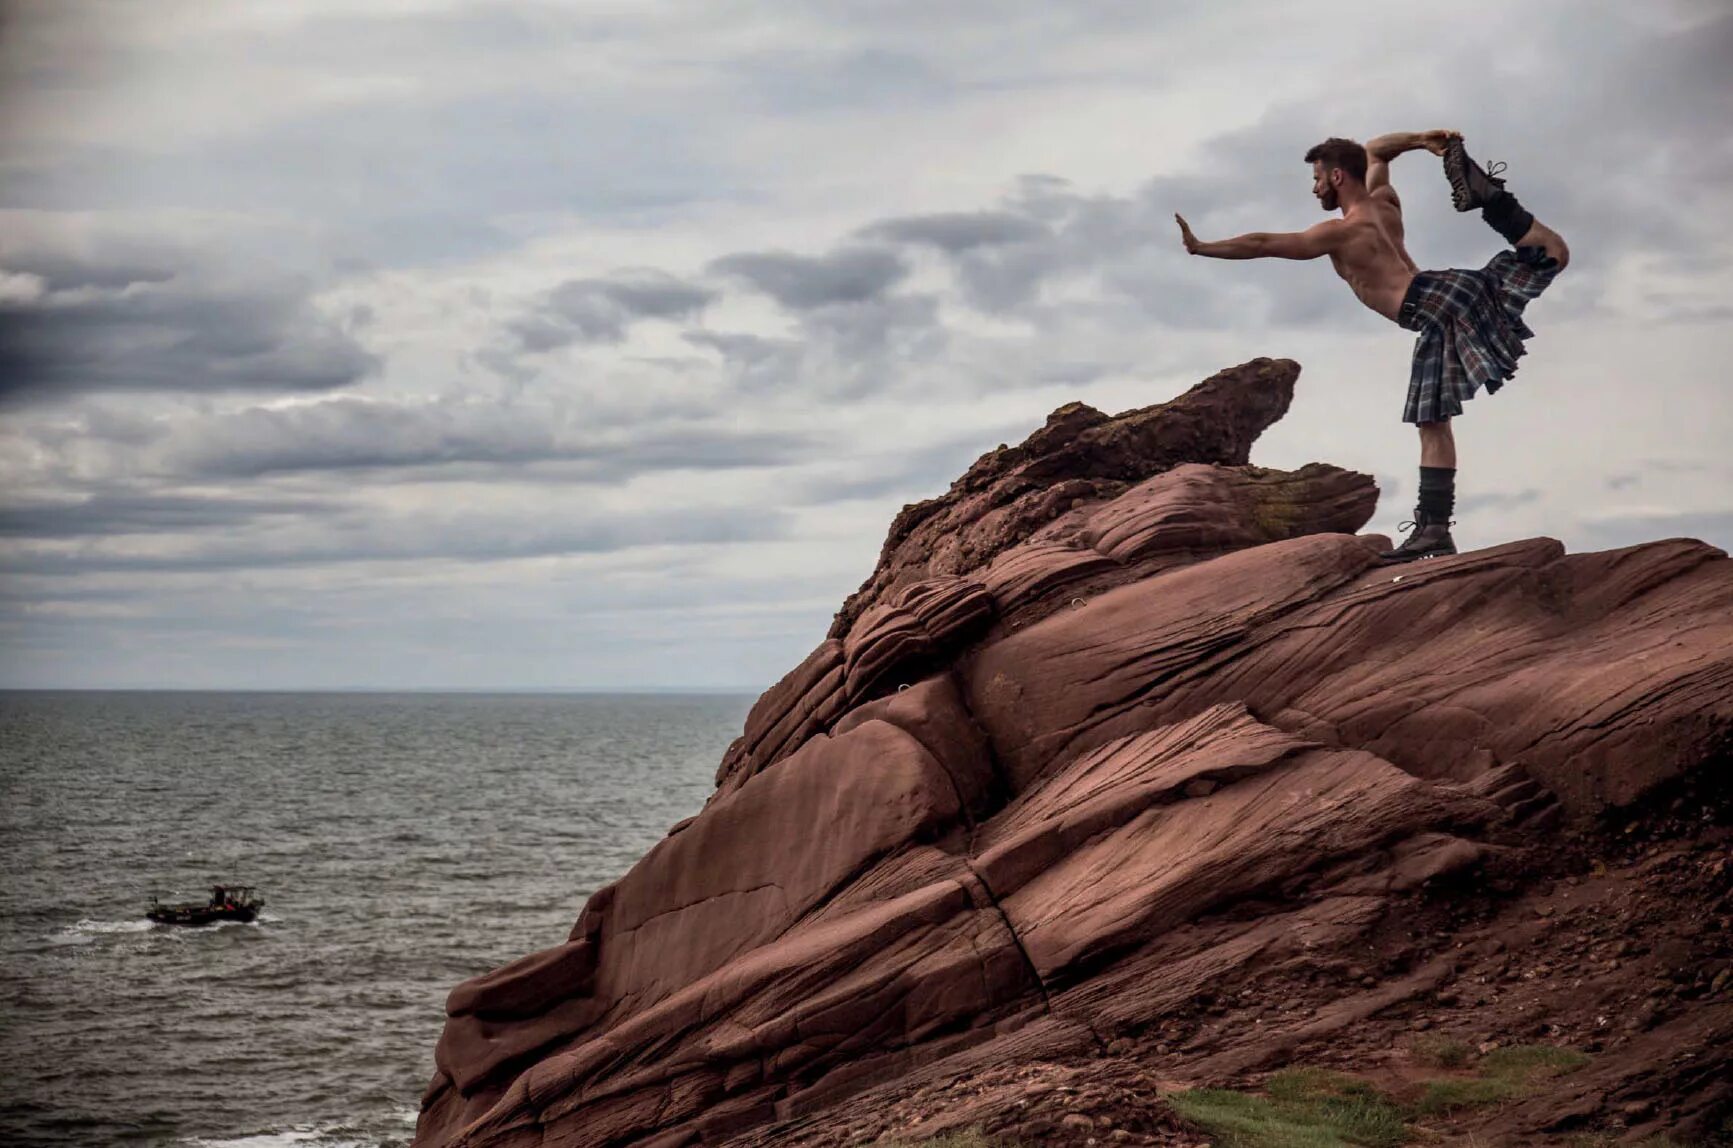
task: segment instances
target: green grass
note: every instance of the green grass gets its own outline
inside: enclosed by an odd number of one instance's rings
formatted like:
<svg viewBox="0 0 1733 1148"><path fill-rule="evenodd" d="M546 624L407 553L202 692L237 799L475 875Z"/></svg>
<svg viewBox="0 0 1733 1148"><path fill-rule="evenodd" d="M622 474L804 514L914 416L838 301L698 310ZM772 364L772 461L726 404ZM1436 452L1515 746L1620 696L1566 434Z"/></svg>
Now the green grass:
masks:
<svg viewBox="0 0 1733 1148"><path fill-rule="evenodd" d="M890 1146L895 1145L899 1148L1022 1148L1021 1142L999 1138L989 1138L977 1130L972 1129L961 1132L949 1134L916 1142L890 1141L879 1141L880 1145Z"/></svg>
<svg viewBox="0 0 1733 1148"><path fill-rule="evenodd" d="M1407 1138L1402 1109L1367 1083L1348 1076L1311 1069L1296 1069L1278 1073L1267 1083L1267 1097L1221 1090L1192 1090L1169 1097L1177 1111L1215 1136L1221 1148L1394 1148Z"/></svg>
<svg viewBox="0 0 1733 1148"><path fill-rule="evenodd" d="M1582 1053L1549 1046L1529 1045L1497 1049L1487 1054L1478 1065L1479 1076L1471 1079L1429 1081L1413 1108L1417 1116L1445 1115L1466 1109L1500 1103L1530 1093L1538 1081L1562 1075L1585 1065L1590 1059Z"/></svg>
<svg viewBox="0 0 1733 1148"><path fill-rule="evenodd" d="M1413 1058L1419 1063L1438 1068L1457 1069L1466 1066L1473 1057L1473 1050L1466 1042L1442 1037L1428 1037L1417 1040L1413 1047Z"/></svg>
<svg viewBox="0 0 1733 1148"><path fill-rule="evenodd" d="M1532 1092L1540 1082L1580 1068L1590 1058L1572 1050L1536 1045L1494 1050L1476 1063L1476 1077L1427 1081L1417 1100L1402 1106L1364 1080L1315 1069L1289 1069L1269 1078L1263 1095L1220 1090L1190 1090L1169 1097L1177 1112L1216 1138L1219 1148L1395 1148L1414 1137L1409 1122L1503 1102ZM1444 1040L1415 1053L1422 1062L1449 1068L1468 1061L1466 1046Z"/></svg>

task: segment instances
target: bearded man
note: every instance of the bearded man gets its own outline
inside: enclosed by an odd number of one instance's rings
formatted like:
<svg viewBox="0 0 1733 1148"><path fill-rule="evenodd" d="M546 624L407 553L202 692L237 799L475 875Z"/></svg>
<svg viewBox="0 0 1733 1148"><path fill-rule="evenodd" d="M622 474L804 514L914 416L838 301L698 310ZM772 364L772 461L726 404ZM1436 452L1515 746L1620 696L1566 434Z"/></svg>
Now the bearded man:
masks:
<svg viewBox="0 0 1733 1148"><path fill-rule="evenodd" d="M1534 335L1522 318L1525 306L1539 296L1570 260L1565 240L1526 211L1497 176L1503 164L1484 170L1466 154L1460 132L1436 131L1382 135L1364 146L1344 138L1330 138L1305 153L1313 174L1313 193L1324 210L1342 215L1298 233L1253 233L1215 242L1198 241L1182 216L1175 215L1186 251L1194 255L1231 259L1270 257L1308 260L1327 255L1337 273L1366 307L1418 334L1402 420L1417 425L1420 441L1419 500L1407 539L1382 557L1392 564L1457 553L1449 531L1455 496L1456 452L1451 422L1481 387L1494 394L1514 374L1526 340ZM1420 270L1405 249L1401 202L1390 183L1389 162L1417 148L1441 156L1457 211L1480 209L1486 222L1510 244L1480 269Z"/></svg>

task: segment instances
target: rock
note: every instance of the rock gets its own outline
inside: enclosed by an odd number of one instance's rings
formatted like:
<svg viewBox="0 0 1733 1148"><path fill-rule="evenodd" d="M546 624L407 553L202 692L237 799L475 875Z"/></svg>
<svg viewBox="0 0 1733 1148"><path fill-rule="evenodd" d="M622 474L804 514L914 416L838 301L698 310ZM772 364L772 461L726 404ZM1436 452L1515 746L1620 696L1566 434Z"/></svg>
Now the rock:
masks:
<svg viewBox="0 0 1733 1148"><path fill-rule="evenodd" d="M1627 1122L1635 1122L1645 1119L1655 1111L1656 1105L1652 1097L1628 1102L1620 1106L1620 1112Z"/></svg>
<svg viewBox="0 0 1733 1148"><path fill-rule="evenodd" d="M1117 496L1129 486L1185 462L1244 466L1256 438L1287 411L1300 368L1290 360L1258 359L1212 376L1173 401L1111 417L1077 402L1060 408L1021 445L981 456L944 496L906 507L892 523L876 571L839 611L831 636L841 638L865 611L896 588L937 575L962 575L983 566L1051 521L1054 502L1100 501Z"/></svg>
<svg viewBox="0 0 1733 1148"><path fill-rule="evenodd" d="M1716 760L1733 724L1733 566L1719 550L1686 539L1576 556L1541 538L1420 564L1395 582L1358 531L1377 502L1370 478L1317 463L1288 473L1247 465L1251 441L1287 408L1298 367L1263 359L1217 375L1173 402L1117 416L1067 405L1024 443L982 457L945 495L899 514L875 570L812 653L757 701L718 769L716 793L613 884L593 894L565 940L453 989L415 1139L420 1148L778 1143L876 1090L973 1073L954 1104L975 1106L1007 1129L1157 1130L1102 1105L1159 1101L1148 1083L1080 1090L1054 1064L1117 1072L1139 1054L1120 1034L1151 1033L1149 1056L1185 1059L1199 1078L1280 1066L1294 1049L1431 997L1452 976L1481 977L1502 939L1427 956L1379 924L1511 848L1498 834L1546 847ZM1658 1024L1676 1004L1666 995L1631 1013L1633 1033ZM1004 1065L1039 1070L994 1093L981 1080ZM1662 965L1690 968L1691 950L1661 942ZM1530 1014L1486 1029L1510 1038L1535 1029ZM1723 1000L1724 969L1686 1013ZM1518 948L1546 930L1525 913ZM1292 1007L1271 972L1304 989ZM951 1126L935 1111L921 1135Z"/></svg>

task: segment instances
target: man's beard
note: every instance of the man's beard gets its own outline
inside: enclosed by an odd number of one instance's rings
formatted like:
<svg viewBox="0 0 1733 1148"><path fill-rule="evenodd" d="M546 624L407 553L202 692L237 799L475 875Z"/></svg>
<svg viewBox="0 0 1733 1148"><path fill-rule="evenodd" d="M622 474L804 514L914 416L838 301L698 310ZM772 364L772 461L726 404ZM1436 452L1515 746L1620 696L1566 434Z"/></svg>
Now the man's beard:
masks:
<svg viewBox="0 0 1733 1148"><path fill-rule="evenodd" d="M1327 212L1335 211L1338 207L1339 200L1335 190L1331 189L1320 198L1321 208Z"/></svg>

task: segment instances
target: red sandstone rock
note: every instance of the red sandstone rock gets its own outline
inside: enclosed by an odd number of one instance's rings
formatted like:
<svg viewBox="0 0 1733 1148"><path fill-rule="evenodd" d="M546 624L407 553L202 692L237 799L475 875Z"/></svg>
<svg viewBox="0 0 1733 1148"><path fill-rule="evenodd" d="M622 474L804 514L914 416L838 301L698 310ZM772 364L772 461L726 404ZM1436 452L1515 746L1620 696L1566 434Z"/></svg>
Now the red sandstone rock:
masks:
<svg viewBox="0 0 1733 1148"><path fill-rule="evenodd" d="M1117 496L1129 485L1183 463L1246 464L1253 441L1288 410L1300 367L1291 360L1258 359L1216 374L1170 402L1111 417L1078 402L1062 407L1021 445L984 454L943 496L906 507L893 522L875 572L840 610L830 636L841 637L869 607L899 587L937 575L960 575L976 570L1080 502L1093 502Z"/></svg>
<svg viewBox="0 0 1733 1148"><path fill-rule="evenodd" d="M1719 550L1684 540L1581 556L1541 539L1391 570L1356 531L1377 501L1367 477L1317 464L1288 474L1244 465L1252 438L1287 408L1297 366L1262 360L1218 375L1173 403L1113 418L1073 404L1019 447L985 456L944 496L899 515L878 569L813 654L761 698L723 761L711 802L589 902L567 941L454 989L417 1135L418 1146L834 1143L887 1130L885 1107L850 1097L908 1095L1006 1065L1067 1063L1155 1035L1165 1073L1232 1079L1440 990L1465 956L1409 954L1314 1008L1220 1045L1194 1019L1227 985L1297 975L1309 991L1427 888L1505 857L1524 836L1566 844L1595 818L1687 775L1727 784L1725 750L1733 724L1733 566ZM964 1112L1012 1122L1008 1089ZM1728 1030L1733 1003L1711 1004L1694 1033ZM1057 1117L1040 1126L1046 1143L1088 1130ZM1139 1108L1150 1136L1168 1125Z"/></svg>

